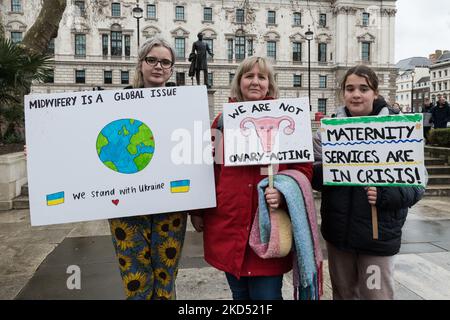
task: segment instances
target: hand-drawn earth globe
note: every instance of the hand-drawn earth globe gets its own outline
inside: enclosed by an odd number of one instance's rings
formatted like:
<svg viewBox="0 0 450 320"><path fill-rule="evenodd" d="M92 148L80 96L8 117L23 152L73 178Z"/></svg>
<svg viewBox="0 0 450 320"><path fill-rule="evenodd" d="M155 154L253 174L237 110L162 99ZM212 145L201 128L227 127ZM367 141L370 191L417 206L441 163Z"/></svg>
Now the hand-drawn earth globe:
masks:
<svg viewBox="0 0 450 320"><path fill-rule="evenodd" d="M107 167L114 171L126 174L131 174L136 173L144 169L151 162L155 148L155 144L153 134L150 128L141 121L133 119L120 119L107 124L98 135L96 145L97 153L102 163Z"/></svg>

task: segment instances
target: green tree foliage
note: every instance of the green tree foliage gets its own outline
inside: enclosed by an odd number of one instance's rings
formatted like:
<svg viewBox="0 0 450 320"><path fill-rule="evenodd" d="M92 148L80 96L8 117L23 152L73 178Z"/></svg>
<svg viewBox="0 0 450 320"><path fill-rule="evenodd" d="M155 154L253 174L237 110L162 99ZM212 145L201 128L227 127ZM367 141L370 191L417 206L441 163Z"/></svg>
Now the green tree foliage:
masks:
<svg viewBox="0 0 450 320"><path fill-rule="evenodd" d="M14 126L23 123L23 97L30 92L30 88L33 81L43 81L49 77L52 71L52 57L46 54L30 52L26 47L20 44L14 44L8 39L0 38L0 115L9 125L5 135L15 134Z"/></svg>

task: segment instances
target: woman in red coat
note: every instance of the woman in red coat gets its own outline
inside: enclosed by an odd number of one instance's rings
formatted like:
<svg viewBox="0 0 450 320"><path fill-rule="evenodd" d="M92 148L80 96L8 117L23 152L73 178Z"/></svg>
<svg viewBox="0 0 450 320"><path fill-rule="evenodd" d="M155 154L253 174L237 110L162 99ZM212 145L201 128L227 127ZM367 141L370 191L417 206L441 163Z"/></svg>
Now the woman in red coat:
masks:
<svg viewBox="0 0 450 320"><path fill-rule="evenodd" d="M215 172L217 207L203 211L203 214L191 214L191 220L194 227L198 232L204 232L204 252L205 260L213 266L225 272L234 300L271 300L282 299L281 293L283 274L290 271L292 267L292 258L291 254L283 258L262 259L255 254L249 245L249 236L252 224L258 205L257 184L267 176L266 170L267 166L259 166L225 167L223 159L217 159L216 153ZM278 98L278 89L274 79L273 67L263 57L252 57L246 59L241 63L231 86L231 101L253 101ZM265 194L267 202L270 208L274 209L285 206L284 198L278 190L271 188L267 188ZM312 164L299 164L279 165L279 171L287 169L295 169L300 171L311 180L312 176ZM222 130L221 114L213 122L212 128ZM223 150L223 141L215 141L216 150Z"/></svg>

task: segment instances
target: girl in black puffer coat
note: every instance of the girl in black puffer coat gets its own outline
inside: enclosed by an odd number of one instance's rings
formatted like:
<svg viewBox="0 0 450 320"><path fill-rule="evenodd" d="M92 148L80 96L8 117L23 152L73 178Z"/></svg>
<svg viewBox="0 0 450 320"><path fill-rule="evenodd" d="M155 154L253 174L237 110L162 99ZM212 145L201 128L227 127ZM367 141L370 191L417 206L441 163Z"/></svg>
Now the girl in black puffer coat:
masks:
<svg viewBox="0 0 450 320"><path fill-rule="evenodd" d="M319 130L314 139L314 148L316 162L314 166L313 187L322 192L321 217L321 232L327 243L329 267L334 299L394 299L393 287L394 255L398 253L401 245L401 231L406 219L408 208L420 200L424 191L421 187L350 187L322 186L322 180L321 146ZM345 76L342 83L342 89L345 106L337 111L337 117L369 116L395 114L383 99L378 97L378 80L376 74L369 68L365 66L357 66L350 69ZM379 236L377 240L373 240L371 213L371 205L377 206Z"/></svg>

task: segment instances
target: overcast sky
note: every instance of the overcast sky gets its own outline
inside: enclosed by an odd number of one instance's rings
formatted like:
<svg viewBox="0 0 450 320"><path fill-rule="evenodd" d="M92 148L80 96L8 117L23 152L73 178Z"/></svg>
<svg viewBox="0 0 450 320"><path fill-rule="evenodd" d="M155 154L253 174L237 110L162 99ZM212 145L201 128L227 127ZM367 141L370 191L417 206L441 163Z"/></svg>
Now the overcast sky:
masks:
<svg viewBox="0 0 450 320"><path fill-rule="evenodd" d="M421 56L426 57L437 49L443 49L450 50L450 0L397 0L396 31L396 35L395 62L407 58L415 56Z"/></svg>

